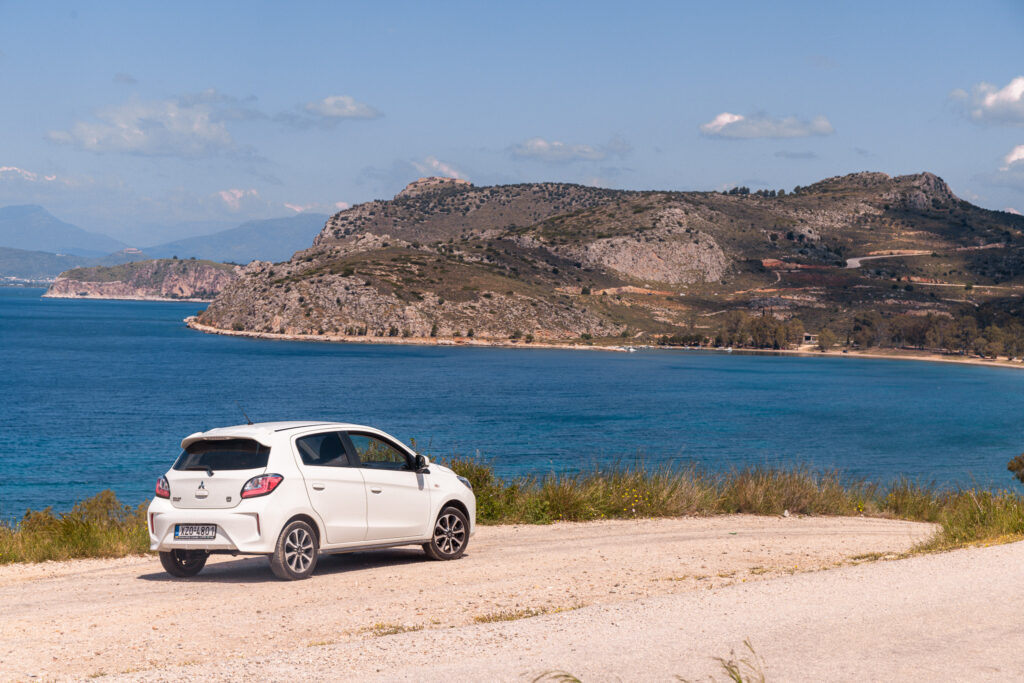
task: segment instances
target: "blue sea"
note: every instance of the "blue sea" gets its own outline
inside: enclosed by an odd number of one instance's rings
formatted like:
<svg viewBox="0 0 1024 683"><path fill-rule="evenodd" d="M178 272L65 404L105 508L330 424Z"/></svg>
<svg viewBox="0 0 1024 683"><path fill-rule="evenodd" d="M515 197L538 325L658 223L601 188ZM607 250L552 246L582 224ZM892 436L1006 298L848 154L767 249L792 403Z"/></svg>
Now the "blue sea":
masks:
<svg viewBox="0 0 1024 683"><path fill-rule="evenodd" d="M378 426L438 459L457 454L488 459L501 475L581 470L604 464L699 465L716 471L751 465L785 466L804 464L882 483L904 476L927 483L1008 488L1016 486L1005 463L1024 449L1024 370L885 360L753 355L699 351L648 350L630 354L593 351L387 346L271 341L207 335L187 329L181 320L203 304L42 299L38 289L0 288L0 517L18 517L27 508L64 508L107 487L132 504L149 498L155 480L178 455L180 438L194 431L244 422L238 404L255 420L328 419Z"/></svg>

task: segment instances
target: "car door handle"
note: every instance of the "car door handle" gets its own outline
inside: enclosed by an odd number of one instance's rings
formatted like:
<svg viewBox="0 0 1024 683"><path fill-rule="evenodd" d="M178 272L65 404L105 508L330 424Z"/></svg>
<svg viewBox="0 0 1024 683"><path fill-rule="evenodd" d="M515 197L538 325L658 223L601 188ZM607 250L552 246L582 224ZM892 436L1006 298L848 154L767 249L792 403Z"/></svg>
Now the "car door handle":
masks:
<svg viewBox="0 0 1024 683"><path fill-rule="evenodd" d="M370 488L371 492L375 494L378 494L382 492L382 488Z"/></svg>
<svg viewBox="0 0 1024 683"><path fill-rule="evenodd" d="M321 491L325 489L325 484L321 483L314 483L313 482L312 487L314 490Z"/></svg>

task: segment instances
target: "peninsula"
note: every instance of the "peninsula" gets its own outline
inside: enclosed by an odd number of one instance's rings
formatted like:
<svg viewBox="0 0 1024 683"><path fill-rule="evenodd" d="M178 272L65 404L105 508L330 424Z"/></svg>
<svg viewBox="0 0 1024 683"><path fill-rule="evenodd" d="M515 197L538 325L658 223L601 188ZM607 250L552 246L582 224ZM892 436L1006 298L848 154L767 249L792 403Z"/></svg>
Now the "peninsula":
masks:
<svg viewBox="0 0 1024 683"><path fill-rule="evenodd" d="M829 344L844 340L859 348L886 346L1021 357L1024 352L1024 329L1018 321L1024 285L1024 216L979 208L957 197L943 180L930 173L893 177L880 173L859 173L827 179L795 190L704 192L623 191L554 183L481 187L445 178L420 178L391 200L366 202L333 215L310 247L281 263L254 261L192 323L201 330L311 339L415 340L445 343L460 339L502 343L674 343L781 349L795 346L821 331Z"/></svg>
<svg viewBox="0 0 1024 683"><path fill-rule="evenodd" d="M62 272L43 297L60 298L125 299L191 301L210 301L230 283L238 278L238 266L202 260L157 259L127 263L114 266L81 267Z"/></svg>

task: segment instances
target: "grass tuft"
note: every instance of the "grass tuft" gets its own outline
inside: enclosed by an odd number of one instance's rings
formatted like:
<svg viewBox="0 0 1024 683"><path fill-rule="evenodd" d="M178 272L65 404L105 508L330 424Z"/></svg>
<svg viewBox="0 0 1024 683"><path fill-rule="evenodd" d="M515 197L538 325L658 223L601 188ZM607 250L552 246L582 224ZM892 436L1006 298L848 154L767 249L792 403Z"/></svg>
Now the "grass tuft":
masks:
<svg viewBox="0 0 1024 683"><path fill-rule="evenodd" d="M419 631L423 629L423 625L409 625L385 622L379 622L371 626L360 629L360 633L365 633L375 637L379 637Z"/></svg>
<svg viewBox="0 0 1024 683"><path fill-rule="evenodd" d="M513 621L530 618L546 614L549 610L543 609L525 608L527 609L510 609L497 612L474 616L472 620L476 623L489 623Z"/></svg>

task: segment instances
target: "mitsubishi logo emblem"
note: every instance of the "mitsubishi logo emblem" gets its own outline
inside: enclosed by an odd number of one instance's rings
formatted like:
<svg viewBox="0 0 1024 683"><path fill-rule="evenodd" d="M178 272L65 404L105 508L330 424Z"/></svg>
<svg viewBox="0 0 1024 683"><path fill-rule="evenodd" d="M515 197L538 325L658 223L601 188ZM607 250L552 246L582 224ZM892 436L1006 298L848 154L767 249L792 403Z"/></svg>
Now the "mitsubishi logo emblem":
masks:
<svg viewBox="0 0 1024 683"><path fill-rule="evenodd" d="M198 487L198 489L206 490L205 489L205 482L201 481Z"/></svg>

